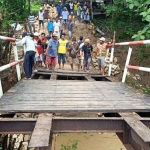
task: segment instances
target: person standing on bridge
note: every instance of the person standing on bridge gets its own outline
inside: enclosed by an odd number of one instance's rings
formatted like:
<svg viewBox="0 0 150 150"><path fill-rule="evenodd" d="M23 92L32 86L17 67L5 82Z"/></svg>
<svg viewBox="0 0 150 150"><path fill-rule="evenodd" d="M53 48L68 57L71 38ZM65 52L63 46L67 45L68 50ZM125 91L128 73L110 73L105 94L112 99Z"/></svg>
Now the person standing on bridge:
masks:
<svg viewBox="0 0 150 150"><path fill-rule="evenodd" d="M97 56L98 62L100 73L102 73L103 76L105 72L105 58L106 58L108 54L107 47L108 49L108 45L109 44L105 43L105 39L106 38L102 37L99 39L99 43L97 43L96 52L97 50Z"/></svg>
<svg viewBox="0 0 150 150"><path fill-rule="evenodd" d="M66 36L64 32L61 36L61 39L59 39L58 56L58 59L59 69L61 69L61 59L62 61L62 68L64 71L64 65L66 62L66 56L68 44L68 40L65 39L65 35Z"/></svg>
<svg viewBox="0 0 150 150"><path fill-rule="evenodd" d="M73 66L74 64L78 66L78 73L80 70L80 66L79 53L80 55L78 43L76 42L76 38L74 37L72 37L72 41L73 42L69 43L68 48L67 48L69 52L69 56L68 59L70 63L72 71L74 70Z"/></svg>
<svg viewBox="0 0 150 150"><path fill-rule="evenodd" d="M18 45L16 46L23 45L25 44L26 46L26 51L24 59L24 63L23 65L26 76L26 79L31 79L32 73L34 62L35 55L36 51L36 46L33 40L34 36L32 33L30 36L25 36L22 40L18 41L17 40L14 44L13 42L13 45Z"/></svg>
<svg viewBox="0 0 150 150"><path fill-rule="evenodd" d="M59 44L58 39L58 34L54 32L52 36L52 39L49 40L48 45L46 52L46 59L47 69L51 69L54 70L56 65L57 53Z"/></svg>
<svg viewBox="0 0 150 150"><path fill-rule="evenodd" d="M84 53L84 66L85 72L89 72L89 69L92 57L91 55L93 51L93 47L90 43L90 40L89 39L85 39L84 45L82 47L82 56Z"/></svg>

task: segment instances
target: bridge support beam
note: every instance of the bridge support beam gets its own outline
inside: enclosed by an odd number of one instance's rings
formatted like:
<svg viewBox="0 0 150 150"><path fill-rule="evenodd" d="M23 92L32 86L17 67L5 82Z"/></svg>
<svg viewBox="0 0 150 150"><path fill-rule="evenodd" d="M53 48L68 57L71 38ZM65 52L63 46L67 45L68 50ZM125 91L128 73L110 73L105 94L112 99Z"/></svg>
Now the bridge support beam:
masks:
<svg viewBox="0 0 150 150"><path fill-rule="evenodd" d="M81 132L79 133L86 132L110 132L117 133L117 134L125 146L126 145L130 145L137 150L149 150L150 148L150 131L148 127L146 127L150 125L150 118L140 118L142 117L136 118L136 117L120 113L121 117L115 117L93 118L63 118L65 117L59 118L53 118L50 116L43 117L43 119L41 115L38 119L28 118L29 119L18 118L11 118L13 119L0 118L0 134L15 134L20 133L25 134L29 133L30 135L33 131L33 134L45 132L47 136L46 137L46 144L43 145L42 140L40 137L41 142L38 142L38 147L42 150L51 150L52 136L53 133L59 133L64 132L68 133ZM34 137L33 135L30 142L38 140L37 136L35 136L36 138L32 138ZM46 122L46 131L45 129L44 122ZM31 147L36 146L31 144L29 146ZM41 129L41 125L43 126Z"/></svg>

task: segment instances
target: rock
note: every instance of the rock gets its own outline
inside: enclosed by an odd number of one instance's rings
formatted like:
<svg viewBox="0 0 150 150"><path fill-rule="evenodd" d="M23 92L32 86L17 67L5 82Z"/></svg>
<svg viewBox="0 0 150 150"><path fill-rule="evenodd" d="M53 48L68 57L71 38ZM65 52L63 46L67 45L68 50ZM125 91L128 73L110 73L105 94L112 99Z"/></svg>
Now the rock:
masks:
<svg viewBox="0 0 150 150"><path fill-rule="evenodd" d="M137 80L137 78L135 76L131 78L135 79L133 80Z"/></svg>
<svg viewBox="0 0 150 150"><path fill-rule="evenodd" d="M30 135L26 134L28 135L24 135L24 139L23 137L24 141L25 142L26 142L30 140Z"/></svg>
<svg viewBox="0 0 150 150"><path fill-rule="evenodd" d="M114 57L114 64L117 64L118 61L116 57Z"/></svg>
<svg viewBox="0 0 150 150"><path fill-rule="evenodd" d="M116 70L118 66L116 65L112 65L112 69L115 70Z"/></svg>
<svg viewBox="0 0 150 150"><path fill-rule="evenodd" d="M130 76L130 72L128 70L127 75L128 76Z"/></svg>
<svg viewBox="0 0 150 150"><path fill-rule="evenodd" d="M13 139L17 138L17 134L15 134L11 137L13 137Z"/></svg>
<svg viewBox="0 0 150 150"><path fill-rule="evenodd" d="M137 80L141 80L141 78L139 74L135 74L135 76Z"/></svg>
<svg viewBox="0 0 150 150"><path fill-rule="evenodd" d="M23 141L23 134L21 134L17 137L18 141L19 142Z"/></svg>
<svg viewBox="0 0 150 150"><path fill-rule="evenodd" d="M103 113L97 113L98 118L99 117L102 117L103 115Z"/></svg>

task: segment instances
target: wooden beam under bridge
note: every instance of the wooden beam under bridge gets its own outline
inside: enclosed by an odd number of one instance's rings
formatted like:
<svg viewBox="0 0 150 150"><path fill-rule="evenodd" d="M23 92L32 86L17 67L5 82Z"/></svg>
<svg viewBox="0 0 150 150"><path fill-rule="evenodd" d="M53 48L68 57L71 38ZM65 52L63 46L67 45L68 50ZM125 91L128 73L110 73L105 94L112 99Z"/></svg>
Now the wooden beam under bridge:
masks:
<svg viewBox="0 0 150 150"><path fill-rule="evenodd" d="M74 117L76 118L67 118L61 117L63 118L57 118L53 117L52 120L52 126L45 127L48 129L44 131L45 133L48 137L44 137L47 139L47 142L49 138L49 144L52 140L50 132L51 133L59 133L64 132L68 133L72 132L113 132L118 134L122 134L126 136L125 138L128 139L125 143L125 139L122 139L122 142L124 142L124 144L132 142L131 143L133 147L138 147L139 145L140 144L135 142L135 139L139 139L143 142L142 143L141 147L147 148L148 147L146 146L150 144L150 142L149 138L145 139L146 138L144 135L144 139L142 139L143 137L141 132L138 132L137 128L141 125L142 126L150 126L150 118L143 118L139 117L138 119L138 123L137 127L132 126L128 125L126 131L126 123L127 125L129 120L125 117L125 119L124 116L120 117L114 117L94 118L80 118ZM8 119L4 118L0 118L0 134L15 134L20 133L25 134L29 133L30 135L34 130L34 128L39 124L36 124L38 119L34 119L28 118L29 119L17 118ZM144 133L149 132L149 131L148 127L147 127L143 129ZM40 147L45 150L46 150L46 147L43 147L43 144L39 145L38 145L39 148ZM130 140L131 135L133 135L134 133L134 141ZM37 145L32 144L32 147L36 147L38 146ZM128 130L133 131L129 134ZM51 122L45 120L48 124ZM132 115L131 117L130 115L131 119L132 121ZM40 137L35 137L38 138L42 138ZM41 119L43 118L39 118L39 120ZM139 150L141 149L137 149L135 150ZM32 136L31 139L33 139ZM147 150L149 149L144 149Z"/></svg>

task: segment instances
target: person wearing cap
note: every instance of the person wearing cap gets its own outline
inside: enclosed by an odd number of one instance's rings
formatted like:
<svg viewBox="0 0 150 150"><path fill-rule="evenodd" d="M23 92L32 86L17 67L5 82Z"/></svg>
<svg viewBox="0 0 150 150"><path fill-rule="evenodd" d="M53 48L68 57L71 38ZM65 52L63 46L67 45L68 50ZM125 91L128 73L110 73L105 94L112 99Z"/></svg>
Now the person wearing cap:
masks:
<svg viewBox="0 0 150 150"><path fill-rule="evenodd" d="M79 51L79 47L77 41L76 43L76 38L74 37L72 37L72 42L70 43L69 44L67 48L68 52L69 50L69 55L68 60L70 63L72 71L74 70L73 66L74 64L78 66L78 71L80 71L80 67L79 54L80 54Z"/></svg>
<svg viewBox="0 0 150 150"><path fill-rule="evenodd" d="M93 51L93 47L90 43L90 40L89 39L85 39L84 45L82 47L82 56L84 53L84 70L87 72L89 72L89 69L92 57L91 55Z"/></svg>
<svg viewBox="0 0 150 150"><path fill-rule="evenodd" d="M41 41L39 39L39 34L40 33L36 32L34 34L34 40L33 40L36 46L36 52L34 62L34 67L33 65L34 71L35 72L37 72L37 62L38 64L41 63L41 60L43 60L43 49L41 45Z"/></svg>
<svg viewBox="0 0 150 150"><path fill-rule="evenodd" d="M30 26L30 30L32 34L33 33L35 32L35 27L34 23L35 17L33 13L34 12L30 12L30 14L28 18Z"/></svg>
<svg viewBox="0 0 150 150"><path fill-rule="evenodd" d="M33 40L34 36L32 33L30 36L25 36L22 40L14 42L13 41L13 45L21 46L25 44L26 45L26 49L24 59L24 63L23 65L26 76L26 79L31 79L32 73L32 69L34 64L34 60L36 51L36 46Z"/></svg>
<svg viewBox="0 0 150 150"><path fill-rule="evenodd" d="M68 33L70 40L72 38L72 34L74 25L71 18L70 17L67 24L68 28Z"/></svg>
<svg viewBox="0 0 150 150"><path fill-rule="evenodd" d="M62 17L64 22L64 26L66 30L66 25L68 21L69 12L67 10L65 6L62 12Z"/></svg>
<svg viewBox="0 0 150 150"><path fill-rule="evenodd" d="M105 58L106 58L108 54L107 47L108 49L108 45L109 44L105 43L105 39L106 38L102 37L100 38L99 39L99 44L98 42L96 47L97 55L98 63L100 72L100 74L101 72L103 76L105 72Z"/></svg>
<svg viewBox="0 0 150 150"><path fill-rule="evenodd" d="M44 13L42 8L40 8L40 11L38 13L39 27L39 31L41 28L41 23L44 31Z"/></svg>
<svg viewBox="0 0 150 150"><path fill-rule="evenodd" d="M63 22L62 17L61 15L59 20L60 24L60 38L63 32L63 26L64 20Z"/></svg>
<svg viewBox="0 0 150 150"><path fill-rule="evenodd" d="M53 25L54 29L54 32L58 34L58 38L60 38L60 21L59 23L57 18Z"/></svg>
<svg viewBox="0 0 150 150"><path fill-rule="evenodd" d="M46 61L47 69L51 69L54 70L57 62L56 63L57 59L57 53L59 44L58 39L58 34L54 32L52 36L52 39L49 40L48 45L46 52Z"/></svg>
<svg viewBox="0 0 150 150"><path fill-rule="evenodd" d="M54 23L51 17L50 19L48 19L47 27L49 35L52 36L53 29L54 27L53 28L54 24Z"/></svg>
<svg viewBox="0 0 150 150"><path fill-rule="evenodd" d="M77 11L77 17L80 23L81 19L81 15L82 7L81 8L80 3L77 3L78 6Z"/></svg>
<svg viewBox="0 0 150 150"><path fill-rule="evenodd" d="M66 36L64 32L61 36L61 39L59 39L58 56L58 60L59 68L60 70L62 68L64 71L64 66L66 62L66 56L68 44L68 40L66 40L65 36ZM62 67L61 65L62 63Z"/></svg>

